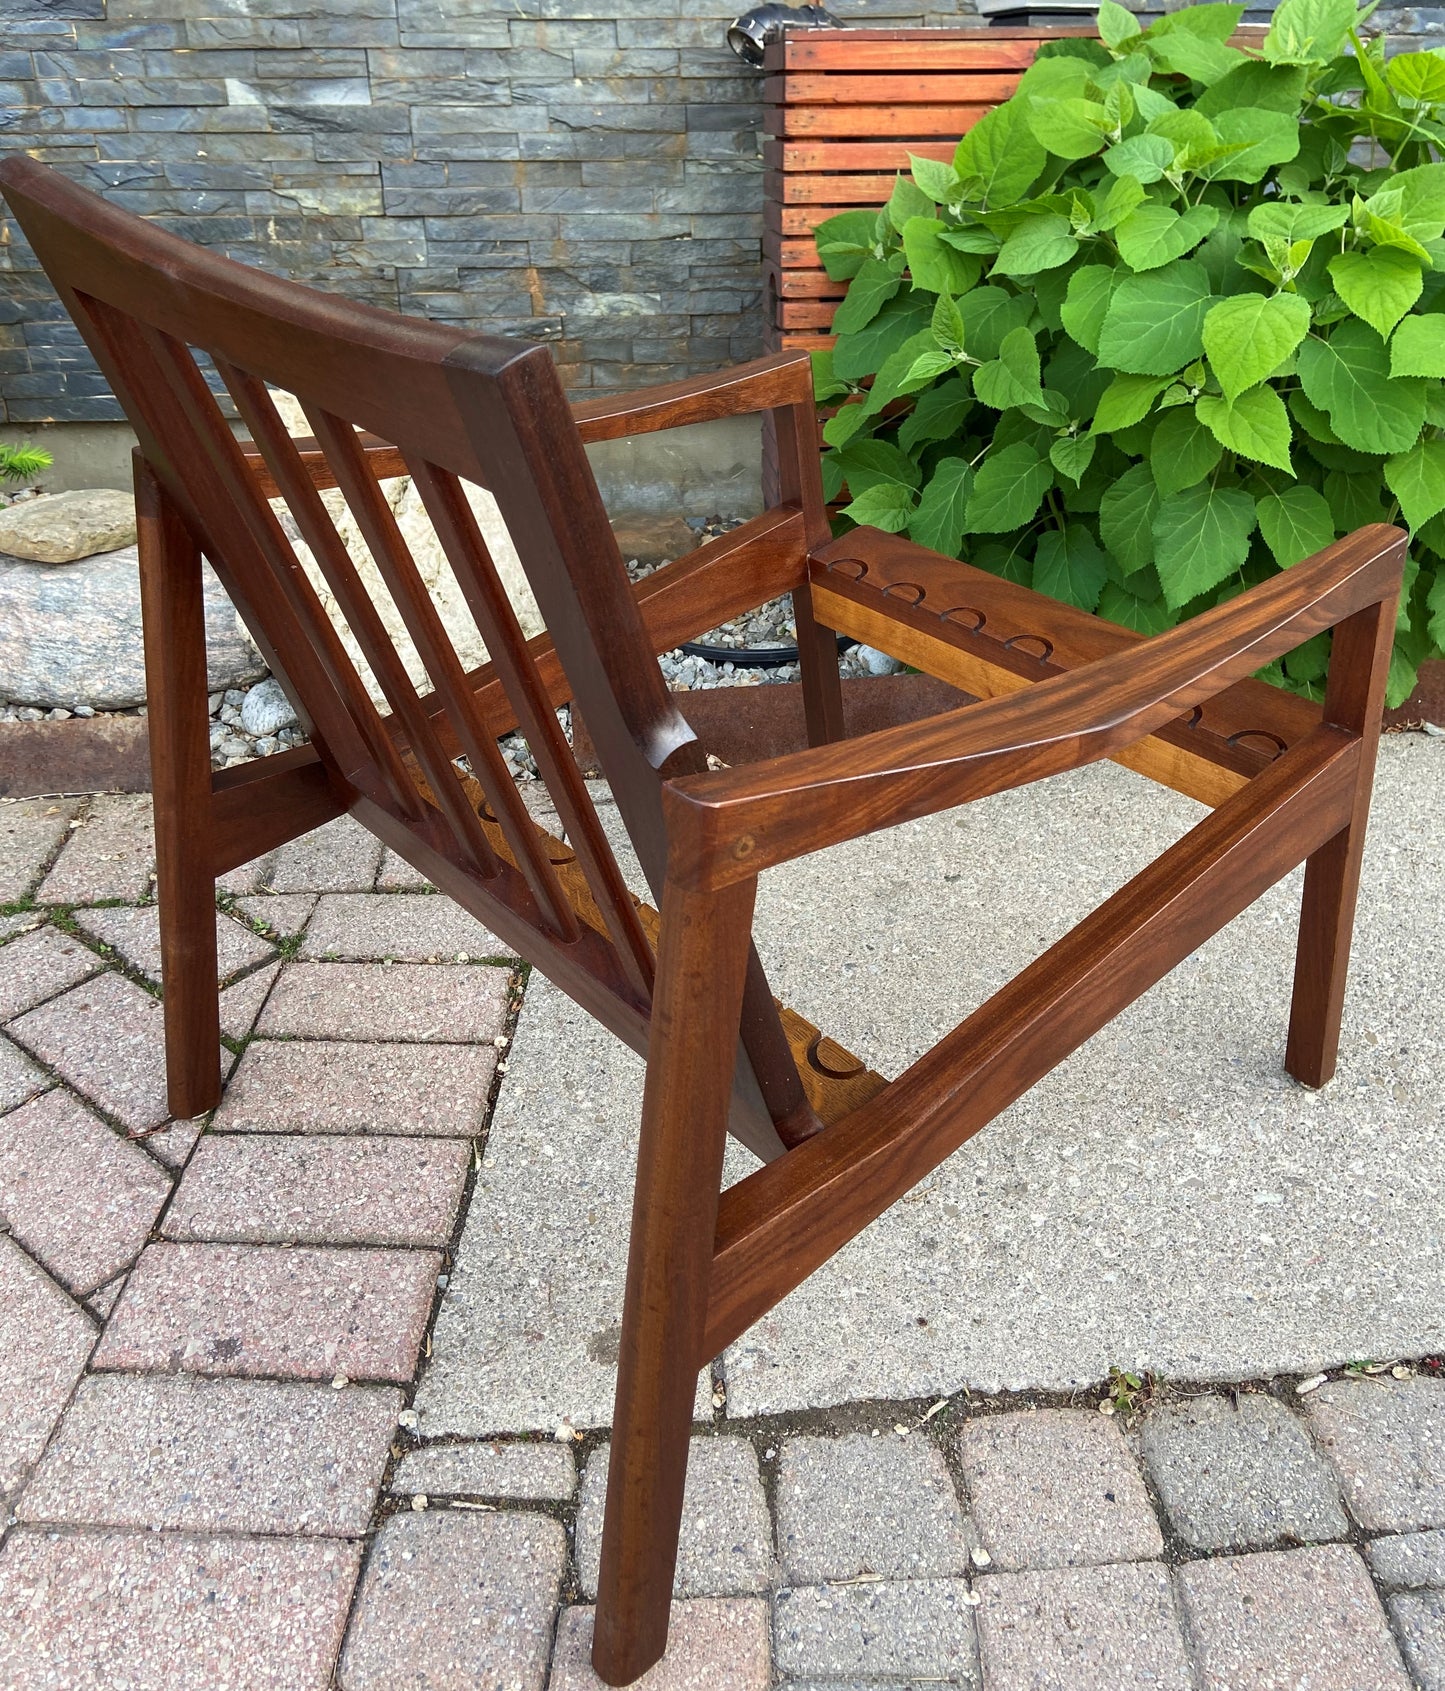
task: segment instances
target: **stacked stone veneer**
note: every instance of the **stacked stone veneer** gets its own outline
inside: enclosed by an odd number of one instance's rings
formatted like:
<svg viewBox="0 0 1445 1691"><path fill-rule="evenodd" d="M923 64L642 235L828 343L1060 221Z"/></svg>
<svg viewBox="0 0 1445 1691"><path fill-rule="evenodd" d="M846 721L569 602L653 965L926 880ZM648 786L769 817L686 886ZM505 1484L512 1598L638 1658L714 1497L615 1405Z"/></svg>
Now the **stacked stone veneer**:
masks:
<svg viewBox="0 0 1445 1691"><path fill-rule="evenodd" d="M737 5L680 0L9 0L0 41L0 151L28 150L125 206L226 254L378 305L551 342L570 386L582 389L673 376L753 355L760 349L761 73L741 65L723 42ZM7 422L103 421L120 412L11 222L4 257L16 274L0 294L0 393ZM969 0L837 0L835 11L859 22L954 23Z"/></svg>
<svg viewBox="0 0 1445 1691"><path fill-rule="evenodd" d="M232 256L387 307L551 342L571 387L612 386L710 368L757 353L760 344L761 74L737 62L722 40L734 6L683 0L8 0L0 42L0 149L32 151L129 208ZM0 294L0 419L14 423L113 420L119 411L11 223L0 234L13 276ZM830 0L836 14L856 24L955 24L973 0ZM1414 39L1445 36L1445 11L1377 13L1381 26Z"/></svg>

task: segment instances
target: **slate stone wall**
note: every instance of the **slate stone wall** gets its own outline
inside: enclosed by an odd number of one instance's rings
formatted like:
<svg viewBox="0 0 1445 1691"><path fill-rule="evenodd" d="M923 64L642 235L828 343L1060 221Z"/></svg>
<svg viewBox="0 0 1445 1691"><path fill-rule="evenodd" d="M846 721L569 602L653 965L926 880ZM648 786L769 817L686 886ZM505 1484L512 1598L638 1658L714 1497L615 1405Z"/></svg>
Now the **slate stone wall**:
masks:
<svg viewBox="0 0 1445 1691"><path fill-rule="evenodd" d="M736 5L680 0L7 0L0 32L0 149L30 151L125 206L230 255L379 305L549 342L574 390L666 379L756 354L760 343L760 73L740 65L723 39ZM0 304L0 418L12 422L109 420L120 413L10 223L0 259L15 272ZM836 10L855 19L912 25L956 20L963 0L838 0Z"/></svg>
<svg viewBox="0 0 1445 1691"><path fill-rule="evenodd" d="M664 380L756 354L760 344L760 74L739 64L722 39L738 4L684 0L2 0L0 20L0 149L33 152L123 205L234 257L383 306L550 342L573 390ZM0 294L0 422L112 421L119 410L10 223L0 225L0 263L12 272ZM830 0L835 13L858 24L949 24L971 10L971 0ZM1378 20L1411 36L1445 37L1445 12L1406 10Z"/></svg>

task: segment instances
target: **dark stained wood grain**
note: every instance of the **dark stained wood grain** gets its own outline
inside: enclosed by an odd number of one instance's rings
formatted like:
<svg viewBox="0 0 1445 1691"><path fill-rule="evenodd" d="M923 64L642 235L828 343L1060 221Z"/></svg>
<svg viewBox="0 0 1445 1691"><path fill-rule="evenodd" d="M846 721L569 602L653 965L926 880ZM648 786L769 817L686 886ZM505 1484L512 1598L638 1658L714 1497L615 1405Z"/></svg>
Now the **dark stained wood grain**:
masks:
<svg viewBox="0 0 1445 1691"><path fill-rule="evenodd" d="M547 350L398 319L243 269L118 211L29 159L0 163L0 187L134 424L172 1108L189 1115L215 1102L217 1030L212 876L347 811L647 1059L593 1664L610 1684L630 1683L658 1661L666 1642L696 1370L965 1140L1298 862L1308 860L1287 1062L1310 1085L1332 1072L1405 535L1376 525L1152 641L873 529L832 540L821 493L816 419L806 359L784 355L712 377L569 407ZM1213 813L891 1084L773 998L750 932L761 869L1104 757L1201 795ZM759 411L775 447L769 510L632 588L593 478L584 443ZM787 591L797 614L808 750L719 771L663 684L654 653ZM259 764L210 775L200 556L212 562L297 709L312 746ZM845 739L834 628L856 632L987 698L919 722ZM491 661L465 672L378 483L402 471L413 478ZM661 917L627 887L552 712L569 698L579 707ZM524 641L463 484L492 490L549 632ZM1325 627L1337 632L1323 709L1292 701L1248 677ZM495 739L521 725L568 833L566 842L536 828L502 763ZM321 491L339 489L375 563L380 587L363 573ZM765 1166L719 1196L727 1133L754 1149ZM206 353L253 434L238 443L197 360ZM296 393L313 435L290 440L268 388ZM377 595L386 590L413 643L409 658L390 637ZM971 47L1023 61L1029 41L1004 34ZM318 582L346 616L350 646L323 607Z"/></svg>

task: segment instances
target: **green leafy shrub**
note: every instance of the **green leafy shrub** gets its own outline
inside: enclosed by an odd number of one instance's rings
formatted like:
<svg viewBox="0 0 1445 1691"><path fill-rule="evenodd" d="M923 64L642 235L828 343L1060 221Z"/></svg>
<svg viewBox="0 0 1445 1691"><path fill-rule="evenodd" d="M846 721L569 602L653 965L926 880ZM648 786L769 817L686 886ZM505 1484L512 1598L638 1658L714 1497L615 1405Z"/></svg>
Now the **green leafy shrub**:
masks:
<svg viewBox="0 0 1445 1691"><path fill-rule="evenodd" d="M1130 11L1102 0L1098 39L1049 43L1011 97L964 136L950 165L916 157L883 211L847 211L817 229L818 250L830 276L851 283L835 319L836 347L815 356L818 398L840 407L825 425L824 485L849 519L895 532L1150 634L1286 568L1362 523L1398 520L1414 535L1388 687L1392 705L1410 693L1419 663L1445 648L1445 239L1445 55L1419 52L1386 59L1383 42L1362 43L1354 0L1283 0L1258 54L1229 45L1243 7L1208 3L1169 14L1142 33ZM1328 636L1318 636L1268 672L1271 679L1317 693L1328 658Z"/></svg>
<svg viewBox="0 0 1445 1691"><path fill-rule="evenodd" d="M12 446L0 442L0 481L15 482L30 480L51 466L53 461L51 455L43 449L27 445Z"/></svg>

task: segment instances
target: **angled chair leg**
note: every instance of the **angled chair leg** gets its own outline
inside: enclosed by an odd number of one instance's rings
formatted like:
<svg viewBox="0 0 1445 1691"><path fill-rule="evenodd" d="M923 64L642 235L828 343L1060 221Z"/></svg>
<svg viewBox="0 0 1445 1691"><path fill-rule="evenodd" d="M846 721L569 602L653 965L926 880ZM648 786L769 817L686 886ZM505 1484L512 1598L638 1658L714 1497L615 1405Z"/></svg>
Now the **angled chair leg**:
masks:
<svg viewBox="0 0 1445 1691"><path fill-rule="evenodd" d="M1324 709L1324 719L1363 737L1353 813L1349 824L1307 860L1285 1067L1294 1078L1311 1087L1323 1087L1335 1072L1358 888L1396 614L1394 600L1362 609L1335 629Z"/></svg>
<svg viewBox="0 0 1445 1691"><path fill-rule="evenodd" d="M135 455L135 481L156 846L169 1109L176 1117L190 1118L216 1106L221 1095L214 883L211 850L211 784L204 612L200 554L184 523L140 455Z"/></svg>
<svg viewBox="0 0 1445 1691"><path fill-rule="evenodd" d="M638 1160L592 1662L600 1676L611 1685L628 1685L661 1657L665 1649L701 1340L704 1328L733 1067L756 883L748 881L716 894L698 894L669 885L665 892Z"/></svg>

